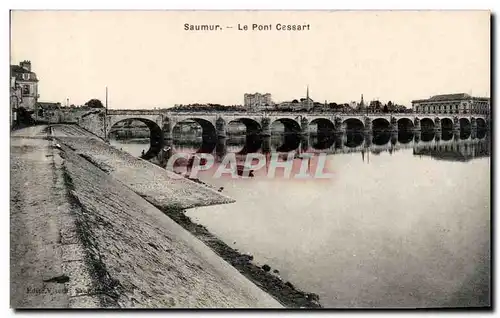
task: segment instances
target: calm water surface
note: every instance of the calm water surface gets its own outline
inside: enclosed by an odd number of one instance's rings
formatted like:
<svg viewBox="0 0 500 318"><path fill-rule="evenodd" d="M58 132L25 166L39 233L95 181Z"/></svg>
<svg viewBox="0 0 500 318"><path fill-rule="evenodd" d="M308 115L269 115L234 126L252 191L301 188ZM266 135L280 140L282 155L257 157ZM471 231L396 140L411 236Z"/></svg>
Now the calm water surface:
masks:
<svg viewBox="0 0 500 318"><path fill-rule="evenodd" d="M223 193L235 199L236 203L188 210L186 214L238 250L254 255L256 263L278 269L282 278L290 281L300 289L319 294L321 303L326 307L409 307L486 305L489 301L490 241L490 173L489 140L488 136L480 140L469 137L464 141L456 136L447 147L432 146L433 137L425 143L413 141L408 144L390 142L381 150L346 153L338 150L328 156L328 168L335 176L327 180L295 180L280 178L269 179L263 173L247 179L212 178L210 174L201 175L201 179L217 187L224 187ZM137 156L148 148L147 144L126 144L114 141L114 145ZM227 151L237 152L243 146L230 138L226 144ZM177 150L196 152L196 147L177 145ZM272 149L277 149L279 141L272 143Z"/></svg>

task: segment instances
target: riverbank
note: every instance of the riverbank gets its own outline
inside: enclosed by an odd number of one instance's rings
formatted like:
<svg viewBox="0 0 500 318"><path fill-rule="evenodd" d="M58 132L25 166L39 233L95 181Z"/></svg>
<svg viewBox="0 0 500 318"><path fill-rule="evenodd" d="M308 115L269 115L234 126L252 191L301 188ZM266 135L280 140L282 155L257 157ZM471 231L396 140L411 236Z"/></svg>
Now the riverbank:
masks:
<svg viewBox="0 0 500 318"><path fill-rule="evenodd" d="M273 269L268 265L259 266L253 263L253 256L241 253L237 250L232 248L220 239L208 231L206 227L192 221L191 218L185 215L185 210L176 208L168 208L156 206L169 217L204 243L223 259L230 264L251 281L263 290L271 295L286 307L293 308L322 308L318 295L314 293L310 293L299 290L289 281L284 281L279 277L277 269ZM211 185L199 179L186 177L188 179L192 181L203 185L209 188L213 188Z"/></svg>
<svg viewBox="0 0 500 318"><path fill-rule="evenodd" d="M11 267L11 307L17 308L101 308L105 307L138 308L283 308L276 300L253 284L199 240L124 184L52 136L50 127L37 127L26 131L13 133L11 141ZM189 181L192 185L187 190L211 191Z"/></svg>
<svg viewBox="0 0 500 318"><path fill-rule="evenodd" d="M174 173L132 156L122 151L119 151L100 141L87 138L78 138L68 137L79 134L74 132L77 127L53 126L52 133L56 138L100 170L119 180L167 215L171 219L204 243L214 252L262 290L274 297L282 306L297 308L303 307L310 308L320 308L319 297L315 294L303 292L295 288L292 283L283 281L269 270L269 272L251 262L253 257L238 252L213 235L204 227L194 223L184 214L184 210L192 207L235 202L218 192L211 186L197 179L182 178L180 179L172 177ZM192 184L197 184L195 192Z"/></svg>
<svg viewBox="0 0 500 318"><path fill-rule="evenodd" d="M279 276L272 274L273 270L268 265L258 266L252 263L253 255L243 254L229 246L220 239L212 234L203 226L192 221L189 217L185 215L185 211L181 209L160 209L169 217L207 245L218 255L238 270L238 271L263 290L271 295L286 307L293 308L322 308L317 294L304 292L294 287L292 283L287 281L283 281Z"/></svg>
<svg viewBox="0 0 500 318"><path fill-rule="evenodd" d="M283 281L271 271L267 272L262 268L252 263L252 257L238 252L213 235L203 226L193 223L184 213L185 209L201 205L209 205L235 202L223 195L211 186L198 179L183 178L177 182L189 184L194 183L201 184L203 188L198 189L196 194L182 192L182 188L171 195L171 189L164 189L167 181L163 182L160 174L169 175L174 173L155 166L155 176L148 172L151 168L145 170L146 166L154 166L121 151L114 151L108 146L100 142L91 142L87 140L77 140L63 137L68 127L56 127L54 132L61 141L65 143L82 156L104 171L117 178L132 189L205 244L225 261L233 266L241 273L256 285L279 301L283 306L297 308L303 307L310 308L321 308L318 295L301 291L295 288L292 283ZM189 195L198 199L191 204L187 204ZM136 167L141 167L141 173L135 171ZM156 189L154 195L151 195L152 189ZM114 160L104 159L111 156ZM149 184L146 188L145 183Z"/></svg>

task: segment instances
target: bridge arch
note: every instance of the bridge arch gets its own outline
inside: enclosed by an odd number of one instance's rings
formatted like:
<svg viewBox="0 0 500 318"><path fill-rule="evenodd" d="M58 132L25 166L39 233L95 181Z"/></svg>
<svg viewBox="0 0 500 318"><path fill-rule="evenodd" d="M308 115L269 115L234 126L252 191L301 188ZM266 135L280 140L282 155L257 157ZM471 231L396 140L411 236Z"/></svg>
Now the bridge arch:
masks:
<svg viewBox="0 0 500 318"><path fill-rule="evenodd" d="M283 125L284 127L284 132L287 133L300 133L301 131L301 127L299 123L295 120L288 118L278 118L272 122L271 126L275 125L275 123L279 123Z"/></svg>
<svg viewBox="0 0 500 318"><path fill-rule="evenodd" d="M442 130L452 130L453 128L453 123L452 119L447 117L442 117L444 118L440 118L441 126Z"/></svg>
<svg viewBox="0 0 500 318"><path fill-rule="evenodd" d="M391 126L390 122L387 119L383 118L376 118L372 120L372 129L374 132L379 131L386 131L390 130Z"/></svg>
<svg viewBox="0 0 500 318"><path fill-rule="evenodd" d="M486 129L486 121L482 118L476 118L476 122L478 130L479 129Z"/></svg>
<svg viewBox="0 0 500 318"><path fill-rule="evenodd" d="M397 141L401 144L407 144L414 140L414 132L412 131L408 131L400 130L398 133Z"/></svg>
<svg viewBox="0 0 500 318"><path fill-rule="evenodd" d="M434 130L428 130L421 133L421 139L419 139L423 142L430 142L435 139L435 134Z"/></svg>
<svg viewBox="0 0 500 318"><path fill-rule="evenodd" d="M423 117L425 118L421 118L420 121L421 129L424 130L434 130L435 125L434 120L428 117Z"/></svg>
<svg viewBox="0 0 500 318"><path fill-rule="evenodd" d="M138 117L132 117L128 118L119 119L111 123L109 131L107 134L109 138L112 132L114 127L119 123L126 122L138 121L144 123L148 128L150 132L150 145L148 151L143 154L141 158L148 160L153 158L157 156L160 152L163 147L164 140L163 135L163 131L159 125L154 121L149 119Z"/></svg>
<svg viewBox="0 0 500 318"><path fill-rule="evenodd" d="M441 136L441 140L444 141L449 141L453 139L453 131L452 129L444 128L444 126L443 126ZM443 121L442 124L443 125Z"/></svg>
<svg viewBox="0 0 500 318"><path fill-rule="evenodd" d="M212 122L206 119L201 118L197 117L189 117L176 122L174 126L172 127L172 131L175 135L179 136L179 131L180 124L185 123L193 122L197 124L201 127L201 131L202 139L201 145L196 152L199 153L211 153L215 149L217 142L217 135L216 128Z"/></svg>
<svg viewBox="0 0 500 318"><path fill-rule="evenodd" d="M400 118L397 122L398 127L398 131L412 131L414 127L414 124L412 120L408 118Z"/></svg>
<svg viewBox="0 0 500 318"><path fill-rule="evenodd" d="M479 139L484 139L486 136L486 129L480 129L476 131L478 132L477 133L476 137Z"/></svg>
<svg viewBox="0 0 500 318"><path fill-rule="evenodd" d="M470 138L471 136L471 131L472 133L471 129L461 129L459 135L460 140L466 140Z"/></svg>
<svg viewBox="0 0 500 318"><path fill-rule="evenodd" d="M345 120L344 120L342 124L343 127L346 132L353 131L360 131L364 129L364 124L360 119L356 118L349 118Z"/></svg>
<svg viewBox="0 0 500 318"><path fill-rule="evenodd" d="M335 131L335 124L330 120L326 118L315 118L317 119L313 119L309 124L309 128L310 127L314 124L317 128L315 133L318 134L333 134ZM313 133L315 132L310 132Z"/></svg>
<svg viewBox="0 0 500 318"><path fill-rule="evenodd" d="M469 129L471 128L471 123L468 118L460 118L459 120L460 130Z"/></svg>
<svg viewBox="0 0 500 318"><path fill-rule="evenodd" d="M365 141L365 137L362 133L358 132L348 132L349 133L346 133L344 139L345 137L344 146L345 146L349 148L355 148L361 146Z"/></svg>
<svg viewBox="0 0 500 318"><path fill-rule="evenodd" d="M244 118L239 118L232 120L227 123L228 125L236 123L240 123L244 125L246 130L246 134L256 134L261 132L261 124L257 121L253 119L249 118L246 118L242 117Z"/></svg>
<svg viewBox="0 0 500 318"><path fill-rule="evenodd" d="M326 118L316 118L309 123L311 144L312 148L317 150L321 150L328 149L334 145L335 141L335 124L330 120ZM316 126L315 131L310 128L313 127Z"/></svg>
<svg viewBox="0 0 500 318"><path fill-rule="evenodd" d="M276 151L281 152L287 152L295 150L299 148L301 140L300 137L300 133L302 130L300 124L295 120L288 118L278 118L271 123L271 143L276 147ZM283 134L280 133L276 134L275 131L277 124L282 124L284 129Z"/></svg>
<svg viewBox="0 0 500 318"><path fill-rule="evenodd" d="M382 146L386 145L390 142L391 138L391 133L389 132L384 131L382 132L378 132L374 133L372 139L372 143L375 145Z"/></svg>
<svg viewBox="0 0 500 318"><path fill-rule="evenodd" d="M243 148L236 152L242 154L257 152L261 148L262 144L262 139L260 135L262 131L261 124L255 120L250 118L238 118L228 122L227 127L227 131L228 143L237 145L241 145L241 142L237 143L239 138L240 142L243 138L244 142ZM245 131L243 133L241 130L235 130L233 129L239 125L243 125L245 127ZM235 131L237 133L235 136ZM242 137L242 132L244 135Z"/></svg>

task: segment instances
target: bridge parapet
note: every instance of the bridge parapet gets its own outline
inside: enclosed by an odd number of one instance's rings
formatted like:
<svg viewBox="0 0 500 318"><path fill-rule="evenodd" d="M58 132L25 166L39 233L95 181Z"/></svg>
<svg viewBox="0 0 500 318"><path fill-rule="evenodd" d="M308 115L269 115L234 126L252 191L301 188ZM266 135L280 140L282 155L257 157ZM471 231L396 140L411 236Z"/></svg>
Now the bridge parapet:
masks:
<svg viewBox="0 0 500 318"><path fill-rule="evenodd" d="M421 130L420 120L425 119L430 119L438 132L441 127L441 121L446 118L452 121L454 130L460 130L460 120L465 119L471 124L472 128L478 127L478 119L483 121L481 127L490 125L490 117L486 114L457 114L441 113L437 114L419 113L350 113L328 112L315 113L311 112L247 112L206 112L155 110L112 109L107 111L106 116L104 110L78 115L74 122L101 137L106 137L113 125L120 121L128 119L136 119L150 124L152 122L163 131L165 139L171 139L173 127L179 122L189 119L193 119L202 125L203 129L215 130L219 136L225 136L225 129L230 121L253 121L259 125L263 135L270 135L270 127L273 122L286 119L289 124L295 122L294 126L299 127L302 132L307 133L312 122L321 119L330 121L336 133L344 132L344 122L349 119L359 119L367 132L372 131L372 122L377 119L385 119L390 125L390 131L398 131L398 121L404 118L412 122L414 131ZM218 118L223 121L217 123Z"/></svg>

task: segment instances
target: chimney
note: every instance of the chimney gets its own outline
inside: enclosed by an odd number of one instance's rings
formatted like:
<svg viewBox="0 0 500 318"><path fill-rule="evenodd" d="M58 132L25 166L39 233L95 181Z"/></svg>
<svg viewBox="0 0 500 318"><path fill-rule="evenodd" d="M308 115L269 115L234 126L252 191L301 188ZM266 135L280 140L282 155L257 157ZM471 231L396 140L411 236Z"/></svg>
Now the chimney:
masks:
<svg viewBox="0 0 500 318"><path fill-rule="evenodd" d="M24 69L28 71L31 71L31 62L27 60L23 60L25 61L20 62L20 66Z"/></svg>

